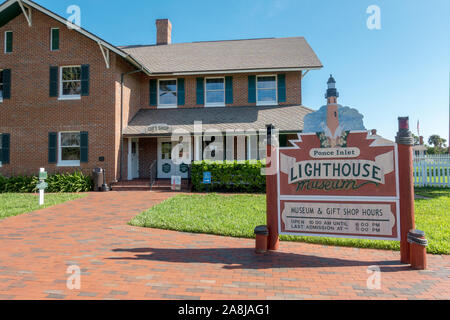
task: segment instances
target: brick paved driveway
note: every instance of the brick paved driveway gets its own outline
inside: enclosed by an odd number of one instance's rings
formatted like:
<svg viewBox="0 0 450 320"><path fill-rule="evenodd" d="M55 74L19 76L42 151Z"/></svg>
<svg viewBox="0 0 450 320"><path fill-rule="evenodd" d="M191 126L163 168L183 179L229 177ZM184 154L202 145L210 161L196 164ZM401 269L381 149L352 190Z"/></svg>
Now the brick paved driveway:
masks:
<svg viewBox="0 0 450 320"><path fill-rule="evenodd" d="M450 299L450 256L429 256L430 271L413 271L398 262L399 252L332 247L299 243L282 243L280 251L257 257L253 252L254 241L206 235L198 235L151 229L134 228L126 225L131 217L173 195L169 193L128 192L92 193L85 198L32 213L0 221L0 299L279 299L330 299L407 298ZM81 268L81 290L67 290L67 267L76 264ZM376 264L381 269L381 290L367 289L368 267Z"/></svg>

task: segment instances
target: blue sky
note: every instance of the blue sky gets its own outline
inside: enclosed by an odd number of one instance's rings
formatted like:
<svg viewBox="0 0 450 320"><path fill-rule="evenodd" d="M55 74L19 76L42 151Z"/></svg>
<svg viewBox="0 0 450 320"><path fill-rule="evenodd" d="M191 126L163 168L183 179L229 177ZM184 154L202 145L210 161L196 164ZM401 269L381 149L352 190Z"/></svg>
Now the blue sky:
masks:
<svg viewBox="0 0 450 320"><path fill-rule="evenodd" d="M411 129L416 134L417 121L420 120L421 135L438 134L448 140L449 130L449 94L450 0L320 0L229 0L225 1L199 0L131 0L125 6L123 1L95 0L36 0L39 4L67 18L66 7L76 3L81 9L81 21L83 27L115 45L155 44L155 18L169 18L173 25L172 42L183 42L273 37L304 36L315 51L325 67L321 70L309 72L303 83L303 105L316 109L325 104L326 82L330 73L335 77L340 95L339 103L356 108L365 116L364 122L367 129L375 128L386 138L393 139L397 132L397 116L409 116ZM365 24L370 15L365 12L370 5L378 5L381 10L381 30L369 30Z"/></svg>

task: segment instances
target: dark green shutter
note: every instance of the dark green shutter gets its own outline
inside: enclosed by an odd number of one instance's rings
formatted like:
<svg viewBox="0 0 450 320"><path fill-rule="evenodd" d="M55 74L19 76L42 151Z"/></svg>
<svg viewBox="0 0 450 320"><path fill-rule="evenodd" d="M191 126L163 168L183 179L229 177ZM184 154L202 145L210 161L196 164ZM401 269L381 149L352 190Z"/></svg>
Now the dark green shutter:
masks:
<svg viewBox="0 0 450 320"><path fill-rule="evenodd" d="M226 77L225 78L225 103L228 104L233 104L234 101L233 96L233 78L232 76L228 76Z"/></svg>
<svg viewBox="0 0 450 320"><path fill-rule="evenodd" d="M5 40L5 52L7 53L11 53L13 50L13 33L11 32L6 32L5 35L6 39Z"/></svg>
<svg viewBox="0 0 450 320"><path fill-rule="evenodd" d="M81 68L81 95L84 96L89 96L89 90L90 84L89 86L90 70L90 66L88 65L82 65Z"/></svg>
<svg viewBox="0 0 450 320"><path fill-rule="evenodd" d="M51 163L56 163L57 161L57 133L55 132L50 132L49 135L48 144L49 142L48 151L48 162Z"/></svg>
<svg viewBox="0 0 450 320"><path fill-rule="evenodd" d="M198 78L196 79L197 81L196 94L197 100L196 98L197 105L204 105L204 78Z"/></svg>
<svg viewBox="0 0 450 320"><path fill-rule="evenodd" d="M156 106L157 104L157 79L151 79L149 83L150 103L149 101L150 106Z"/></svg>
<svg viewBox="0 0 450 320"><path fill-rule="evenodd" d="M248 76L248 103L256 103L256 76Z"/></svg>
<svg viewBox="0 0 450 320"><path fill-rule="evenodd" d="M9 69L5 69L1 72L3 72L3 99L10 99L11 95L11 70Z"/></svg>
<svg viewBox="0 0 450 320"><path fill-rule="evenodd" d="M288 138L287 134L284 134L280 133L279 136L279 146L282 147L287 147L288 145L288 141L287 137Z"/></svg>
<svg viewBox="0 0 450 320"><path fill-rule="evenodd" d="M59 29L51 29L51 37L52 45L51 49L52 51L57 50L59 50Z"/></svg>
<svg viewBox="0 0 450 320"><path fill-rule="evenodd" d="M177 79L177 97L178 103L177 101L178 106L184 106L185 104L185 80L184 78L181 78Z"/></svg>
<svg viewBox="0 0 450 320"><path fill-rule="evenodd" d="M59 68L54 66L51 66L50 69L50 84L49 93L50 97L57 97L58 95L58 72Z"/></svg>
<svg viewBox="0 0 450 320"><path fill-rule="evenodd" d="M286 78L285 74L279 74L278 77L278 101L279 103L286 102Z"/></svg>
<svg viewBox="0 0 450 320"><path fill-rule="evenodd" d="M0 155L2 164L9 164L10 162L10 134L1 134L2 142L2 154Z"/></svg>
<svg viewBox="0 0 450 320"><path fill-rule="evenodd" d="M81 132L80 135L81 149L81 153L80 162L83 163L87 163L88 161L88 132Z"/></svg>

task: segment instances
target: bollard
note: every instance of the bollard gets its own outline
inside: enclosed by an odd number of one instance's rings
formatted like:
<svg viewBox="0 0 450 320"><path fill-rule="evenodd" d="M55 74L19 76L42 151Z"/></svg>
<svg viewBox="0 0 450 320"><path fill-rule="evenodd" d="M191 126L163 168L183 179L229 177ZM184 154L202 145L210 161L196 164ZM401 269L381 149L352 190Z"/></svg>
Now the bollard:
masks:
<svg viewBox="0 0 450 320"><path fill-rule="evenodd" d="M263 225L261 226L257 226L254 231L256 237L255 252L259 254L266 253L268 249L268 241L269 231L267 227L268 226Z"/></svg>
<svg viewBox="0 0 450 320"><path fill-rule="evenodd" d="M410 263L412 268L418 270L425 270L427 267L427 262L426 249L428 242L423 231L419 230L410 230L408 234L407 240L410 245Z"/></svg>

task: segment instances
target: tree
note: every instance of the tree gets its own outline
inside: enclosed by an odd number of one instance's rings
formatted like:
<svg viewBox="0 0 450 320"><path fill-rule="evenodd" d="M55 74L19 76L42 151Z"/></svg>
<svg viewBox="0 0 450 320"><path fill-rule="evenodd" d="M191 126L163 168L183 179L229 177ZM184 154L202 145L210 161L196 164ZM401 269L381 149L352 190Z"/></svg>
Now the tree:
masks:
<svg viewBox="0 0 450 320"><path fill-rule="evenodd" d="M428 140L428 142L429 144L434 146L437 149L445 148L446 139L441 138L439 135L431 135Z"/></svg>

